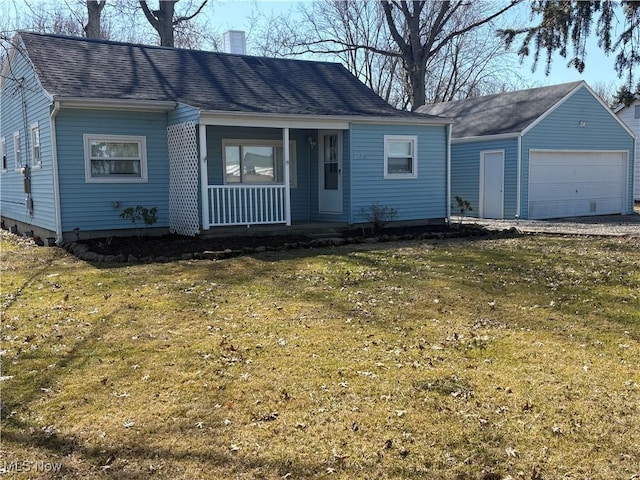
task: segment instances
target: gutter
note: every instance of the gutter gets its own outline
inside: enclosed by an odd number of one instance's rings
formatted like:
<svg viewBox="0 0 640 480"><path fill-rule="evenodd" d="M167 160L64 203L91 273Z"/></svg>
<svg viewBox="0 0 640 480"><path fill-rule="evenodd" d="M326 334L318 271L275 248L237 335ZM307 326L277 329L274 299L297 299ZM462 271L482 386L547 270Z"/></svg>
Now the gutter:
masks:
<svg viewBox="0 0 640 480"><path fill-rule="evenodd" d="M57 97L55 100L65 108L90 109L124 109L128 111L160 112L173 110L177 107L177 103L173 101L143 100L127 99L120 99L98 98L94 99L71 97Z"/></svg>
<svg viewBox="0 0 640 480"><path fill-rule="evenodd" d="M257 122L270 122L274 128L300 128L300 121L310 123L337 122L342 122L348 125L352 123L369 124L408 124L431 125L443 125L455 123L453 119L434 116L430 117L412 116L349 115L290 114L213 110L202 110L201 117L205 124L218 125L233 125L241 119ZM335 128L328 125L327 129Z"/></svg>
<svg viewBox="0 0 640 480"><path fill-rule="evenodd" d="M60 108L60 101L54 101L54 107L50 115L50 133L51 137L52 159L53 193L54 191L54 210L56 229L56 243L60 244L63 240L61 218L61 208L58 169L57 153L56 130L56 124L55 120Z"/></svg>

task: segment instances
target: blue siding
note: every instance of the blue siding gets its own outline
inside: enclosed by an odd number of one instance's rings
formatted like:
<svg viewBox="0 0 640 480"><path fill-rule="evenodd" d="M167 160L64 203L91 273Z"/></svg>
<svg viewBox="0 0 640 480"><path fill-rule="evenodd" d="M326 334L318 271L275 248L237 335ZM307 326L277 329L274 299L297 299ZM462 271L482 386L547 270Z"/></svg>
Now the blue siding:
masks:
<svg viewBox="0 0 640 480"><path fill-rule="evenodd" d="M629 172L627 189L628 195L627 212L633 211L633 186L634 140L628 133L592 95L584 86L531 130L524 135L522 143L522 191L523 195L522 210L522 218L528 218L529 153L531 149L586 150L628 150L628 166ZM586 120L586 126L581 128L578 123Z"/></svg>
<svg viewBox="0 0 640 480"><path fill-rule="evenodd" d="M446 196L446 126L396 125L376 125L352 124L350 131L350 137L352 158L351 171L353 224L367 221L361 214L377 202L381 206L397 209L397 220L441 219L447 217ZM416 135L418 139L418 179L384 179L384 135Z"/></svg>
<svg viewBox="0 0 640 480"><path fill-rule="evenodd" d="M0 98L0 137L4 137L6 142L8 169L0 174L0 189L1 195L0 212L2 216L55 232L55 219L50 112L51 101L41 87L35 73L25 58L20 53L13 56L12 75L4 82ZM32 124L37 122L39 126L42 168L32 168L31 177L32 196L34 207L32 218L26 208L26 196L23 190L23 176L15 167L13 133L20 131L22 163L32 165L30 132ZM25 113L22 108L23 98L27 105ZM16 82L17 77L22 81Z"/></svg>
<svg viewBox="0 0 640 480"><path fill-rule="evenodd" d="M311 200L310 196L311 192L309 187L312 182L312 177L316 175L311 167L311 159L317 157L317 147L311 150L306 142L310 135L317 139L316 131L305 130L290 130L290 141L295 142L296 156L296 168L297 174L295 187L291 187L291 215L293 221L308 221L310 216L309 211ZM271 128L236 127L228 126L207 126L208 181L210 185L224 185L224 171L222 151L222 139L245 139L282 140L282 129Z"/></svg>
<svg viewBox="0 0 640 480"><path fill-rule="evenodd" d="M179 103L176 108L168 113L168 124L171 125L185 122L192 121L199 122L200 110L191 106Z"/></svg>
<svg viewBox="0 0 640 480"><path fill-rule="evenodd" d="M451 183L452 215L456 214L457 205L454 197L459 196L471 203L473 210L467 214L475 217L479 215L480 167L481 151L504 150L504 218L514 218L517 207L517 137L506 139L469 142L452 144L451 165Z"/></svg>
<svg viewBox="0 0 640 480"><path fill-rule="evenodd" d="M166 134L167 118L166 113L155 113L70 109L59 111L56 125L62 221L63 232L69 232L78 227L83 232L95 230L132 228L131 223L119 218L120 212L126 207L139 205L158 208L158 222L153 226L162 227L168 226L169 214L169 172L167 138ZM83 140L83 134L125 135L146 136L147 155L148 183L86 183L85 178L85 166ZM119 206L115 207L113 202L119 202Z"/></svg>

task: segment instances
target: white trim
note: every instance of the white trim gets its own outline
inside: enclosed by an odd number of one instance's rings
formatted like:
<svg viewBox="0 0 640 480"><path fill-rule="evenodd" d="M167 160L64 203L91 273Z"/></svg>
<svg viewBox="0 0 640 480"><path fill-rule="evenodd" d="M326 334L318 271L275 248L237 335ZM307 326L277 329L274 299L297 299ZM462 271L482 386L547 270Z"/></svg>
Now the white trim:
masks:
<svg viewBox="0 0 640 480"><path fill-rule="evenodd" d="M31 123L29 135L30 133L31 159L31 169L42 169L42 153L40 135L39 122ZM34 138L34 131L37 131L38 160L36 163L36 154L35 156L36 148L36 142Z"/></svg>
<svg viewBox="0 0 640 480"><path fill-rule="evenodd" d="M535 152L541 152L546 153L550 152L567 153L622 153L629 154L629 150L615 149L596 150L592 149L546 149L534 148L529 150L529 156Z"/></svg>
<svg viewBox="0 0 640 480"><path fill-rule="evenodd" d="M344 213L344 200L343 177L342 172L344 159L343 150L343 133L339 130L326 130L322 131L318 131L318 143L317 141L318 154L318 212L323 214L340 215ZM330 135L336 135L337 147L338 171L338 186L337 193L340 208L332 211L325 208L324 193L324 167L324 137Z"/></svg>
<svg viewBox="0 0 640 480"><path fill-rule="evenodd" d="M70 98L56 97L62 108L87 109L120 110L146 112L160 112L173 110L177 107L177 103L172 101L139 100L131 99L110 99L106 98L102 99L98 98L94 99L69 97Z"/></svg>
<svg viewBox="0 0 640 480"><path fill-rule="evenodd" d="M113 135L91 134L84 134L83 137L85 169L85 183L148 183L147 155L146 140L146 136ZM140 177L119 177L115 175L113 177L109 176L105 177L93 177L91 174L91 166L90 143L92 140L110 142L135 143L139 145Z"/></svg>
<svg viewBox="0 0 640 480"><path fill-rule="evenodd" d="M291 187L290 176L290 150L289 129L284 127L282 134L283 165L283 180L285 188L284 207L285 205L285 220L287 226L291 226L291 204L290 191ZM277 160L277 155L274 159L274 167Z"/></svg>
<svg viewBox="0 0 640 480"><path fill-rule="evenodd" d="M281 128L337 130L348 130L351 124L371 124L444 125L454 123L449 119L425 119L412 117L352 116L341 115L335 116L265 113L232 112L226 111L210 111L202 110L200 116L200 123L207 125L260 127Z"/></svg>
<svg viewBox="0 0 640 480"><path fill-rule="evenodd" d="M0 170L2 173L6 173L8 169L7 170L8 164L8 159L6 143L6 138L4 137L0 137L0 162L2 162L0 165Z"/></svg>
<svg viewBox="0 0 640 480"><path fill-rule="evenodd" d="M50 130L51 138L52 160L53 187L54 199L54 208L56 227L56 242L59 243L63 241L61 213L58 167L57 154L56 126L55 119L60 109L59 102L54 102L52 111L50 117Z"/></svg>
<svg viewBox="0 0 640 480"><path fill-rule="evenodd" d="M14 169L15 171L20 172L24 164L24 158L22 150L22 140L20 130L13 132L13 147ZM18 163L18 152L20 152L20 163ZM16 138L17 140L17 149L16 146Z"/></svg>
<svg viewBox="0 0 640 480"><path fill-rule="evenodd" d="M202 226L203 230L209 230L210 225L209 212L208 176L207 136L207 127L203 124L199 124L200 168L200 179L201 191L202 213Z"/></svg>
<svg viewBox="0 0 640 480"><path fill-rule="evenodd" d="M414 135L384 135L384 148L383 163L384 167L383 174L383 178L391 180L410 179L414 179L418 177L418 136ZM389 150L388 145L390 141L403 142L411 142L412 148L411 156L412 162L412 169L410 173L388 173L388 166Z"/></svg>
<svg viewBox="0 0 640 480"><path fill-rule="evenodd" d="M469 137L453 138L451 141L452 144L466 143L482 141L492 141L508 139L515 138L522 134L515 132L513 133L509 133L490 135L473 136Z"/></svg>
<svg viewBox="0 0 640 480"><path fill-rule="evenodd" d="M505 165L505 149L494 149L492 150L484 150L480 151L479 192L478 212L479 218L485 218L485 208L484 201L485 203L484 193L485 177L484 172L485 168L485 156L489 154L502 154L502 168L501 191L500 219L504 218L504 187Z"/></svg>
<svg viewBox="0 0 640 480"><path fill-rule="evenodd" d="M274 147L283 149L283 159L282 172L284 177L284 152L282 140L251 138L247 139L223 138L222 143L223 184L227 184L226 177L226 146L261 146ZM290 156L290 188L297 188L297 149L295 140L289 140L288 144ZM238 182L242 185L261 185L284 184L284 178L281 183L277 181L271 182ZM273 161L277 161L277 154ZM236 182L232 182L231 185L236 185ZM279 176L274 172L276 178ZM279 165L275 164L276 169Z"/></svg>

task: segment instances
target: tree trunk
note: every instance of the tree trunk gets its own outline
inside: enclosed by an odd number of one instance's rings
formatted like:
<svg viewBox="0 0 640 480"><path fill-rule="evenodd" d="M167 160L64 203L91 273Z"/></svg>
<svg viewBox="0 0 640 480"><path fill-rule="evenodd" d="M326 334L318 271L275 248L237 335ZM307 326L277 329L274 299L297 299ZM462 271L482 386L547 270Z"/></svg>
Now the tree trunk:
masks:
<svg viewBox="0 0 640 480"><path fill-rule="evenodd" d="M159 1L159 6L158 10L151 11L146 0L140 0L140 4L146 17L149 22L158 33L160 37L160 42L161 46L174 47L174 17L175 5L178 0L173 0Z"/></svg>
<svg viewBox="0 0 640 480"><path fill-rule="evenodd" d="M102 38L101 25L101 15L106 3L106 0L87 0L86 4L87 6L88 20L86 25L84 28L86 38L100 39Z"/></svg>
<svg viewBox="0 0 640 480"><path fill-rule="evenodd" d="M161 46L174 47L174 28L173 24L174 16L174 11L177 0L172 0L168 1L159 1L159 10L157 11L158 25L158 31L160 38Z"/></svg>

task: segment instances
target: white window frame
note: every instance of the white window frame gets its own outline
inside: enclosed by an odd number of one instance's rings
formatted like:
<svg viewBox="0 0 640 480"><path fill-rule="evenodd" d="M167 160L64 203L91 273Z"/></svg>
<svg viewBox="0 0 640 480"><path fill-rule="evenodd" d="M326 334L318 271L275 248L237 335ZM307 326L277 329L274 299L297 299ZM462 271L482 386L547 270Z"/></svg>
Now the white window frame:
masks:
<svg viewBox="0 0 640 480"><path fill-rule="evenodd" d="M90 134L83 134L85 165L85 179L86 183L148 183L147 155L146 140L146 136L114 135ZM95 141L99 142L138 143L140 167L140 177L122 177L114 175L113 177L93 177L91 171L91 142Z"/></svg>
<svg viewBox="0 0 640 480"><path fill-rule="evenodd" d="M413 179L418 177L418 136L412 135L384 135L384 179ZM395 157L390 155L389 143L394 141L397 142L411 142L412 150L411 163L412 171L407 173L389 173L388 168L389 164L388 160Z"/></svg>
<svg viewBox="0 0 640 480"><path fill-rule="evenodd" d="M5 173L7 172L8 162L6 143L6 141L5 137L1 137L0 140L0 162L1 160L0 168L1 172Z"/></svg>
<svg viewBox="0 0 640 480"><path fill-rule="evenodd" d="M23 167L21 137L20 131L16 131L13 135L14 160L15 170L20 172Z"/></svg>
<svg viewBox="0 0 640 480"><path fill-rule="evenodd" d="M42 154L41 147L39 125L37 121L36 123L32 124L30 129L31 149L32 168L42 168Z"/></svg>
<svg viewBox="0 0 640 480"><path fill-rule="evenodd" d="M250 146L254 147L258 146L282 148L283 144L282 140L242 139L222 139L222 162L223 178L224 184L231 185L284 185L284 171L280 172L282 179L281 183L277 181L271 182L262 182L258 183L250 182L239 182L227 183L226 166L226 147L231 146L238 146L241 148L244 146ZM290 172L290 188L297 188L297 171L296 148L296 144L295 140L289 140L289 152L290 160L289 164ZM284 157L281 168L284 169Z"/></svg>

